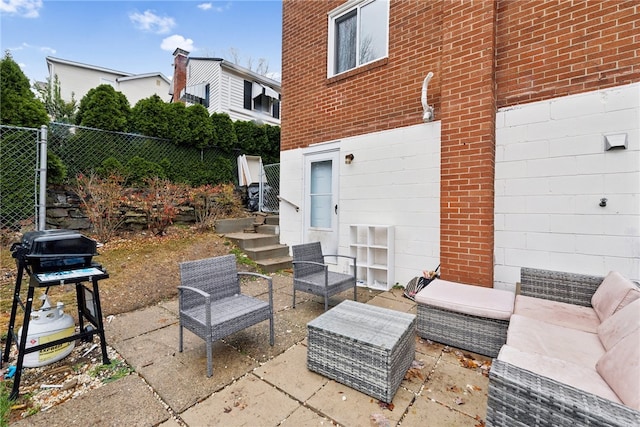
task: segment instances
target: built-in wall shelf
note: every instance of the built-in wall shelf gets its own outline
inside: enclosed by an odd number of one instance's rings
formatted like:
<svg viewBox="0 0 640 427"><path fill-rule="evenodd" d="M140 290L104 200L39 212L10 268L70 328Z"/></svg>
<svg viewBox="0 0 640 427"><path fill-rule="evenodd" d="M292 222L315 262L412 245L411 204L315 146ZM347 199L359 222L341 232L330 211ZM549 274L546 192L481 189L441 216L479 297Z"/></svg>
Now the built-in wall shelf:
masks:
<svg viewBox="0 0 640 427"><path fill-rule="evenodd" d="M381 225L354 224L350 226L350 236L349 245L350 255L356 257L357 261L357 280L359 286L364 286L375 289L388 290L394 285L394 245L395 239L393 226Z"/></svg>

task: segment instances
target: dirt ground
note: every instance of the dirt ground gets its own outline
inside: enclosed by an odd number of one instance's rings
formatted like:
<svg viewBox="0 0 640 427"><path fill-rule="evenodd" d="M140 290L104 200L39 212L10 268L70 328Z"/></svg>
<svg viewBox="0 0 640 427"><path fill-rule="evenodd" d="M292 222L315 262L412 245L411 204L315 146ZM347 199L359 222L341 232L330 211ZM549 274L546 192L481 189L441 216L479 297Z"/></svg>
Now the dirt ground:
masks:
<svg viewBox="0 0 640 427"><path fill-rule="evenodd" d="M134 310L177 296L177 286L179 282L179 262L228 254L234 248L224 238L212 232L202 232L189 228L174 227L164 236L155 236L148 233L140 233L132 234L115 239L98 248L99 255L92 259L106 269L110 277L99 282L100 299L104 317ZM2 302L0 309L0 330L2 334L6 332L17 270L15 262L4 247L0 265L0 295ZM75 292L73 286L56 286L49 288L48 293L52 304L61 301L68 305L72 305L67 312L73 316L75 309ZM26 293L26 282L22 287L22 292ZM238 266L245 271L251 268ZM38 289L35 297L39 296ZM33 303L37 307L38 302Z"/></svg>

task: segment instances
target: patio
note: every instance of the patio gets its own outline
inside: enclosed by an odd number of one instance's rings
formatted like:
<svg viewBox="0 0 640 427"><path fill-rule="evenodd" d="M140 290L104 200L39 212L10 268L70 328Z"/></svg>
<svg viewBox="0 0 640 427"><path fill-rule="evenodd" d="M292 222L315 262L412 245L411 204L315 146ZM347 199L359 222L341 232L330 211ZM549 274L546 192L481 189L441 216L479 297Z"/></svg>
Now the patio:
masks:
<svg viewBox="0 0 640 427"><path fill-rule="evenodd" d="M244 426L311 425L382 426L392 425L483 426L486 413L489 358L451 348L416 337L415 361L402 382L391 404L382 404L378 400L307 370L306 323L324 313L324 299L300 292L295 309L291 308L293 287L291 274L274 274L275 345L270 347L268 322L264 322L215 343L213 350L213 377L207 378L205 345L201 339L185 331L184 353L178 353L178 303L174 300L115 317L106 327L107 343L118 351L134 369L136 373L21 421L15 425L54 425L61 422L68 425L90 419L99 420L102 425L125 425L196 426L211 425ZM416 304L402 296L401 290L380 291L358 288L358 301L403 312L416 313ZM243 291L255 295L266 292L258 284L250 282L243 284ZM346 291L330 299L331 306L353 297L352 291Z"/></svg>

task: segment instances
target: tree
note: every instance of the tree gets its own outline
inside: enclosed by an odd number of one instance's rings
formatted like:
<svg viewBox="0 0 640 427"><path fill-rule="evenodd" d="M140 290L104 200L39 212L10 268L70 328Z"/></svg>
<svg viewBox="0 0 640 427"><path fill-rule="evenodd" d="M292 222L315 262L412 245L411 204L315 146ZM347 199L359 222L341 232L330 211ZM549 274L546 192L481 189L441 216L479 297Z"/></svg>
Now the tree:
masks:
<svg viewBox="0 0 640 427"><path fill-rule="evenodd" d="M250 121L237 121L233 123L238 142L238 146L243 153L251 155L262 155L262 150L268 145L268 139L264 127Z"/></svg>
<svg viewBox="0 0 640 427"><path fill-rule="evenodd" d="M219 148L229 153L238 145L238 141L233 124L233 122L227 113L213 113L210 117L215 133L215 145Z"/></svg>
<svg viewBox="0 0 640 427"><path fill-rule="evenodd" d="M76 117L76 124L99 129L118 132L126 132L128 129L128 122L130 114L130 105L125 95L116 91L111 85L103 84L89 90L86 95L82 98Z"/></svg>
<svg viewBox="0 0 640 427"><path fill-rule="evenodd" d="M56 74L52 83L51 78L47 78L47 84L41 84L35 83L33 86L33 90L35 90L41 102L43 102L51 121L65 123L74 123L75 119L75 114L77 107L77 101L76 101L72 92L71 102L66 102L62 99L61 94L59 78Z"/></svg>
<svg viewBox="0 0 640 427"><path fill-rule="evenodd" d="M171 125L169 127L167 136L175 145L188 145L190 136L190 132L188 124L186 109L185 105L181 102L167 104L169 114L168 115L169 119L168 120Z"/></svg>
<svg viewBox="0 0 640 427"><path fill-rule="evenodd" d="M35 94L31 91L29 81L18 65L12 58L10 52L6 50L4 58L0 62L0 124L36 128L49 123L49 118L47 112L43 104L35 98Z"/></svg>
<svg viewBox="0 0 640 427"><path fill-rule="evenodd" d="M188 144L200 149L211 145L214 138L215 132L214 128L209 116L208 110L202 105L198 104L195 104L186 108L188 126L191 132L191 138Z"/></svg>
<svg viewBox="0 0 640 427"><path fill-rule="evenodd" d="M168 138L169 132L169 128L174 125L169 121L171 113L167 103L162 100L158 95L154 94L151 97L139 100L131 111L129 129L132 132L143 134L143 135L161 138Z"/></svg>

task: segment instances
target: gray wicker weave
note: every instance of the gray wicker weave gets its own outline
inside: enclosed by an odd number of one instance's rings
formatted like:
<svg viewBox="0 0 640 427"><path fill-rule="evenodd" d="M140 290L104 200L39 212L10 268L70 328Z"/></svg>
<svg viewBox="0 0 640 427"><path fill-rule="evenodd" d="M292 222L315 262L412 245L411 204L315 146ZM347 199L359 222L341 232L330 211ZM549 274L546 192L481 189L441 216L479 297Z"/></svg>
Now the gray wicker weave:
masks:
<svg viewBox="0 0 640 427"><path fill-rule="evenodd" d="M500 349L506 342L507 332L509 321L476 316L452 311L420 303L417 307L418 322L417 327L418 335L430 340L491 357L496 357Z"/></svg>
<svg viewBox="0 0 640 427"><path fill-rule="evenodd" d="M625 406L536 374L499 360L494 360L490 372L488 403L486 425L510 427L559 426L623 426L627 427L640 425L640 412Z"/></svg>
<svg viewBox="0 0 640 427"><path fill-rule="evenodd" d="M628 426L640 426L640 412L628 407L531 372L500 360L494 359L490 372L487 417L487 426ZM595 276L528 268L521 268L521 294L529 296L591 307L591 297L604 278Z"/></svg>
<svg viewBox="0 0 640 427"><path fill-rule="evenodd" d="M591 298L600 284L602 283L604 277L538 269L528 268L521 268L521 283L520 294L522 295L545 299L583 306L591 307Z"/></svg>
<svg viewBox="0 0 640 427"><path fill-rule="evenodd" d="M385 402L390 403L413 360L415 355L415 329L416 319L414 315L346 300L307 324L308 340L307 365L309 369Z"/></svg>
<svg viewBox="0 0 640 427"><path fill-rule="evenodd" d="M301 291L324 297L325 312L328 308L329 297L349 289L353 287L354 295L354 300L357 300L356 279L356 258L351 256L331 254L332 255L323 255L320 242L314 242L310 243L302 244L292 246L293 260L294 283L293 298L293 306L295 309L296 295L296 290ZM338 257L347 258L353 261L353 274L347 274L330 271L324 260L325 257Z"/></svg>
<svg viewBox="0 0 640 427"><path fill-rule="evenodd" d="M208 376L212 376L213 371L212 360L212 343L222 338L265 320L270 320L270 345L274 345L272 277L246 272L238 272L234 255L218 257L180 263L181 286L178 286L179 294L179 351L183 352L183 327L187 329L206 341ZM268 280L269 302L257 298L241 294L240 275L252 276Z"/></svg>

